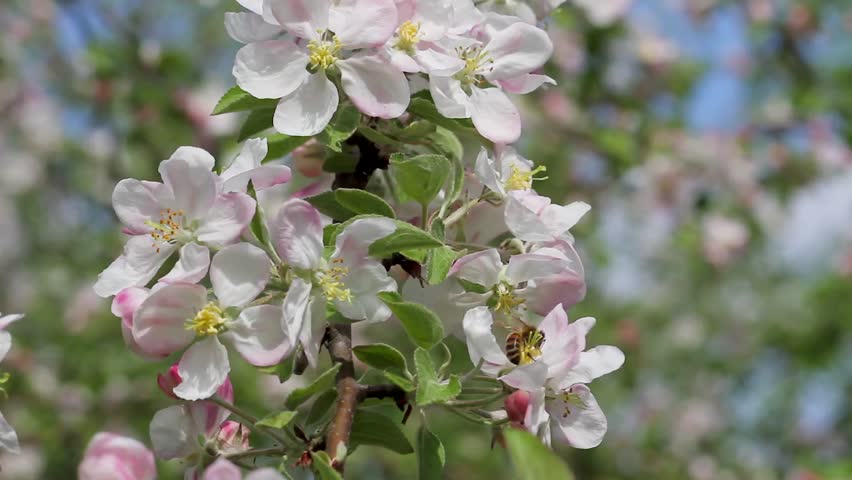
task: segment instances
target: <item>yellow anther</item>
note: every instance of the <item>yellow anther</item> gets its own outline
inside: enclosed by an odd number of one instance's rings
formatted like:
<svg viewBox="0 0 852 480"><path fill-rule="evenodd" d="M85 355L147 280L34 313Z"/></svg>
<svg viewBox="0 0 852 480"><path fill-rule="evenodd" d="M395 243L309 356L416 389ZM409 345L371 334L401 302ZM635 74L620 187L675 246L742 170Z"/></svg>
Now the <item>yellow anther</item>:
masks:
<svg viewBox="0 0 852 480"><path fill-rule="evenodd" d="M494 62L490 55L480 47L469 47L465 48L457 48L456 52L458 56L465 64L464 68L455 75L455 78L460 81L465 85L481 84L486 83L484 79L480 77L487 65Z"/></svg>
<svg viewBox="0 0 852 480"><path fill-rule="evenodd" d="M416 46L419 42L421 38L420 31L421 23L414 23L407 19L398 29L397 43L394 45L398 49L404 51L412 55Z"/></svg>
<svg viewBox="0 0 852 480"><path fill-rule="evenodd" d="M526 171L521 169L516 165L514 163L511 167L511 171L508 179L505 180L504 185L507 191L520 190L527 190L531 188L534 180L544 180L549 177L536 177L535 175L546 171L546 166L539 166L532 170Z"/></svg>
<svg viewBox="0 0 852 480"><path fill-rule="evenodd" d="M324 294L328 299L348 302L352 302L352 294L350 289L344 287L343 279L348 273L348 268L340 266L333 266L317 273L317 282L322 289ZM340 259L336 259L332 264L337 264L341 263Z"/></svg>
<svg viewBox="0 0 852 480"><path fill-rule="evenodd" d="M187 322L186 327L187 330L194 330L199 336L214 335L220 333L225 323L222 310L215 302L209 302L204 308L197 313L195 317Z"/></svg>
<svg viewBox="0 0 852 480"><path fill-rule="evenodd" d="M170 243L175 241L176 237L181 230L184 214L184 210L174 210L168 208L160 212L161 217L159 222L145 221L146 225L152 228L150 235L154 240L152 247L159 253L160 250L159 243Z"/></svg>
<svg viewBox="0 0 852 480"><path fill-rule="evenodd" d="M308 43L307 47L310 53L309 60L311 68L317 70L326 70L336 62L339 54L342 49L343 45L340 41L337 36L334 36L331 41L325 40L313 40Z"/></svg>
<svg viewBox="0 0 852 480"><path fill-rule="evenodd" d="M520 352L519 365L526 365L534 362L542 354L541 347L544 341L544 335L537 331L531 335L530 338L525 341L521 347Z"/></svg>
<svg viewBox="0 0 852 480"><path fill-rule="evenodd" d="M497 297L497 303L495 307L495 311L510 314L518 307L525 303L525 299L521 298L514 293L514 289L510 286L502 283L496 287L495 293Z"/></svg>

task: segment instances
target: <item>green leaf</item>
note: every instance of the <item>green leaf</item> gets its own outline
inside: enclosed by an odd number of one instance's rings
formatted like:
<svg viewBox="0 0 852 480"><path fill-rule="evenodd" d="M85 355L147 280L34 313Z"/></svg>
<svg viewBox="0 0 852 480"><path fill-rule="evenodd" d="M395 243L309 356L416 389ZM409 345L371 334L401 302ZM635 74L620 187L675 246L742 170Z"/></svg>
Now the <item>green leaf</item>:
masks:
<svg viewBox="0 0 852 480"><path fill-rule="evenodd" d="M428 142L433 150L437 153L445 156L449 159L453 160L462 161L464 150L462 144L455 133L445 128L439 128L427 136Z"/></svg>
<svg viewBox="0 0 852 480"><path fill-rule="evenodd" d="M439 480L443 479L443 469L446 460L444 448L439 438L430 431L424 425L419 429L417 440L418 480Z"/></svg>
<svg viewBox="0 0 852 480"><path fill-rule="evenodd" d="M423 118L430 121L435 124L456 132L463 132L472 135L478 135L475 129L472 125L469 120L464 120L450 119L442 116L431 100L420 98L412 98L409 106L408 111L419 117Z"/></svg>
<svg viewBox="0 0 852 480"><path fill-rule="evenodd" d="M333 223L323 228L323 245L329 246L334 244L341 224L337 223Z"/></svg>
<svg viewBox="0 0 852 480"><path fill-rule="evenodd" d="M445 280L450 269L458 254L451 248L447 246L433 249L429 251L426 262L427 270L427 282L432 285L437 285L441 283Z"/></svg>
<svg viewBox="0 0 852 480"><path fill-rule="evenodd" d="M322 166L323 171L330 173L353 173L357 165L357 158L351 154L345 153L334 153L327 156Z"/></svg>
<svg viewBox="0 0 852 480"><path fill-rule="evenodd" d="M241 142L273 126L273 117L275 110L273 109L261 109L253 111L249 114L241 127L238 137L238 142Z"/></svg>
<svg viewBox="0 0 852 480"><path fill-rule="evenodd" d="M236 86L229 90L222 96L211 114L216 115L227 113L250 110L275 108L278 102L278 99L258 99L252 96L240 88Z"/></svg>
<svg viewBox="0 0 852 480"><path fill-rule="evenodd" d="M261 245L265 245L269 237L268 229L264 220L264 213L260 205L256 205L255 213L250 224L250 228L255 237ZM257 198L253 182L248 183L248 192L251 197L255 199Z"/></svg>
<svg viewBox="0 0 852 480"><path fill-rule="evenodd" d="M379 344L363 345L353 347L353 352L359 360L373 368L380 370L391 370L397 372L402 372L407 371L407 366L405 358L401 352L393 347L380 343Z"/></svg>
<svg viewBox="0 0 852 480"><path fill-rule="evenodd" d="M373 214L391 218L395 218L395 214L392 208L383 199L376 195L366 191L357 189L341 188L334 191L335 200L342 206L347 209L356 214Z"/></svg>
<svg viewBox="0 0 852 480"><path fill-rule="evenodd" d="M407 392L412 392L416 390L416 385L408 378L389 371L384 371L383 374L388 380L401 388Z"/></svg>
<svg viewBox="0 0 852 480"><path fill-rule="evenodd" d="M426 405L436 403L444 403L454 398L460 394L461 390L461 384L457 376L453 375L446 380L440 380L432 359L428 351L422 348L417 348L414 354L415 366L417 377L417 384L416 401L418 406Z"/></svg>
<svg viewBox="0 0 852 480"><path fill-rule="evenodd" d="M355 445L371 445L383 447L403 455L413 453L413 448L397 423L389 417L366 409L358 409L355 414L352 427L350 439L353 449Z"/></svg>
<svg viewBox="0 0 852 480"><path fill-rule="evenodd" d="M283 411L281 412L273 413L256 422L254 426L265 426L278 429L283 429L294 419L298 412L290 411Z"/></svg>
<svg viewBox="0 0 852 480"><path fill-rule="evenodd" d="M318 141L330 149L336 152L342 152L342 144L355 133L361 119L361 113L354 105L346 103L341 105L326 129L316 137Z"/></svg>
<svg viewBox="0 0 852 480"><path fill-rule="evenodd" d="M327 416L329 419L333 411L332 405L336 402L337 396L336 390L331 389L319 396L313 403L304 422L305 426L309 427L315 424L327 421Z"/></svg>
<svg viewBox="0 0 852 480"><path fill-rule="evenodd" d="M440 318L425 306L415 303L403 301L400 295L395 292L382 292L377 295L391 310L396 317L400 320L409 336L416 345L423 348L430 348L439 342L443 337L443 327Z"/></svg>
<svg viewBox="0 0 852 480"><path fill-rule="evenodd" d="M278 159L290 153L294 150L308 141L312 137L302 137L290 136L282 134L274 134L267 137L268 152L264 162Z"/></svg>
<svg viewBox="0 0 852 480"><path fill-rule="evenodd" d="M259 367L258 370L263 373L271 375L276 375L281 383L283 383L291 377L293 373L295 363L296 355L291 355L287 358L285 358L280 364L268 367Z"/></svg>
<svg viewBox="0 0 852 480"><path fill-rule="evenodd" d="M311 397L315 395L320 394L334 387L335 383L335 377L340 367L340 363L336 365L323 373L309 385L302 388L296 389L290 394L285 403L286 407L291 410L295 409Z"/></svg>
<svg viewBox="0 0 852 480"><path fill-rule="evenodd" d="M372 142L379 145L387 145L394 146L399 145L400 142L377 130L367 126L362 126L358 128L358 132Z"/></svg>
<svg viewBox="0 0 852 480"><path fill-rule="evenodd" d="M561 480L573 480L574 476L559 457L542 443L532 434L524 430L509 428L504 431L507 449L517 474L517 478L521 480L539 480L543 478Z"/></svg>
<svg viewBox="0 0 852 480"><path fill-rule="evenodd" d="M394 233L376 241L369 248L369 254L374 257L379 258L385 258L390 256L394 253L400 252L404 254L408 251L438 247L443 246L442 242L421 229L406 222L396 221L397 228Z"/></svg>
<svg viewBox="0 0 852 480"><path fill-rule="evenodd" d="M400 189L405 195L422 205L427 205L435 198L444 186L450 174L450 164L448 159L441 155L425 154L407 158L400 154L393 154L390 160L390 170Z"/></svg>
<svg viewBox="0 0 852 480"><path fill-rule="evenodd" d="M316 208L322 213L337 221L344 221L349 219L356 215L356 214L339 203L336 198L334 191L328 191L314 196L303 199L308 202Z"/></svg>
<svg viewBox="0 0 852 480"><path fill-rule="evenodd" d="M316 452L311 452L312 462L313 467L319 475L320 480L342 480L341 476L330 464L330 459L327 453L323 451Z"/></svg>
<svg viewBox="0 0 852 480"><path fill-rule="evenodd" d="M420 120L415 120L403 128L399 133L399 137L404 140L419 140L435 132L438 127L434 124L428 121Z"/></svg>

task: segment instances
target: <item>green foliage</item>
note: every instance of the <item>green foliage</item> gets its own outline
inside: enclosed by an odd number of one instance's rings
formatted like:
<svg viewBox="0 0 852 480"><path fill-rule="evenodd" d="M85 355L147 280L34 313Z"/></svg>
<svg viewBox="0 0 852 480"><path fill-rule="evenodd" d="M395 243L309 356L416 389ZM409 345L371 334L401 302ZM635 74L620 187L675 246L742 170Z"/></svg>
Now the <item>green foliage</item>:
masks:
<svg viewBox="0 0 852 480"><path fill-rule="evenodd" d="M370 246L369 251L370 255L379 258L384 258L398 252L411 258L422 262L426 259L427 249L443 246L442 242L423 230L406 222L397 221L395 232L388 236L375 242Z"/></svg>
<svg viewBox="0 0 852 480"><path fill-rule="evenodd" d="M345 221L357 215L356 213L341 205L338 201L334 191L327 191L304 199L316 208L322 213L337 221Z"/></svg>
<svg viewBox="0 0 852 480"><path fill-rule="evenodd" d="M450 269L454 261L458 255L453 249L447 246L431 249L427 255L426 267L427 273L426 278L429 284L433 285L437 285L441 283L445 280Z"/></svg>
<svg viewBox="0 0 852 480"><path fill-rule="evenodd" d="M312 462L313 467L319 475L320 480L342 480L341 475L331 466L331 462L328 454L324 451L320 451L316 452L311 452Z"/></svg>
<svg viewBox="0 0 852 480"><path fill-rule="evenodd" d="M443 326L436 314L424 306L419 304L403 301L400 295L395 292L382 292L377 295L390 309L403 325L410 339L418 346L424 348L430 348L439 342L443 337Z"/></svg>
<svg viewBox="0 0 852 480"><path fill-rule="evenodd" d="M321 394L335 387L335 377L340 368L340 364L336 364L331 368L324 372L309 385L295 390L290 394L285 403L286 407L291 410L295 409L314 395Z"/></svg>
<svg viewBox="0 0 852 480"><path fill-rule="evenodd" d="M267 136L268 152L264 162L278 159L288 154L308 141L312 137L302 137L290 136L277 133Z"/></svg>
<svg viewBox="0 0 852 480"><path fill-rule="evenodd" d="M418 480L441 480L443 477L443 470L446 460L445 449L439 438L432 433L424 424L418 432L417 440Z"/></svg>
<svg viewBox="0 0 852 480"><path fill-rule="evenodd" d="M276 376L281 383L286 381L292 376L297 355L293 354L282 360L280 364L268 367L258 367L257 370L263 373Z"/></svg>
<svg viewBox="0 0 852 480"><path fill-rule="evenodd" d="M283 411L270 414L256 422L254 426L260 427L264 426L278 429L282 429L289 425L298 413L293 411Z"/></svg>
<svg viewBox="0 0 852 480"><path fill-rule="evenodd" d="M276 99L257 99L237 86L235 86L225 93L218 102L213 111L212 115L259 109L274 109L278 102Z"/></svg>
<svg viewBox="0 0 852 480"><path fill-rule="evenodd" d="M339 106L337 111L329 124L322 133L317 136L317 140L331 150L335 152L342 152L342 144L355 133L361 120L361 113L353 104L345 103Z"/></svg>
<svg viewBox="0 0 852 480"><path fill-rule="evenodd" d="M407 372L407 364L405 358L401 352L390 345L378 343L380 344L362 345L353 347L353 352L359 360L373 368L380 370L390 370L394 372Z"/></svg>
<svg viewBox="0 0 852 480"><path fill-rule="evenodd" d="M380 197L364 190L343 188L334 190L335 201L340 205L358 215L373 214L391 218L395 218L395 214L392 208Z"/></svg>
<svg viewBox="0 0 852 480"><path fill-rule="evenodd" d="M507 448L519 480L539 480L544 478L558 480L573 480L574 477L562 461L555 453L545 446L532 434L524 430L510 428L503 430Z"/></svg>
<svg viewBox="0 0 852 480"><path fill-rule="evenodd" d="M417 348L414 353L414 357L417 381L416 403L421 406L437 403L444 403L458 396L461 392L461 384L457 376L453 375L446 379L440 379L429 351L423 348Z"/></svg>
<svg viewBox="0 0 852 480"><path fill-rule="evenodd" d="M419 97L415 97L411 99L408 111L413 114L429 121L436 125L446 128L454 132L477 136L478 134L470 121L466 119L449 119L440 114L431 99Z"/></svg>
<svg viewBox="0 0 852 480"><path fill-rule="evenodd" d="M358 445L372 445L382 447L403 455L413 453L414 449L400 428L398 423L387 416L365 408L360 408L355 412L350 439L353 448Z"/></svg>
<svg viewBox="0 0 852 480"><path fill-rule="evenodd" d="M404 195L423 205L427 205L440 193L450 174L450 164L447 158L441 155L431 154L425 154L407 158L400 154L393 154L390 160L390 170L399 188Z"/></svg>
<svg viewBox="0 0 852 480"><path fill-rule="evenodd" d="M252 137L259 133L271 128L273 124L274 109L258 109L250 112L243 123L238 135L237 141L240 142Z"/></svg>

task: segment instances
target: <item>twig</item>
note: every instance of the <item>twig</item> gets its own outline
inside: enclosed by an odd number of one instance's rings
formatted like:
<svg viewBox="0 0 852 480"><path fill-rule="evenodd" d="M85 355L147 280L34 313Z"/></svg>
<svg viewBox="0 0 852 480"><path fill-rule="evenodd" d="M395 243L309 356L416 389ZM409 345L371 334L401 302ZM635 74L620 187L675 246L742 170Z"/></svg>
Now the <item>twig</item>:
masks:
<svg viewBox="0 0 852 480"><path fill-rule="evenodd" d="M354 365L352 357L351 334L351 324L331 324L328 329L327 348L334 363L341 366L337 376L337 385L338 399L331 427L328 433L326 442L329 455L335 468L339 471L343 471L344 458L337 458L342 449L347 450L354 414L361 396L361 388L354 377Z"/></svg>

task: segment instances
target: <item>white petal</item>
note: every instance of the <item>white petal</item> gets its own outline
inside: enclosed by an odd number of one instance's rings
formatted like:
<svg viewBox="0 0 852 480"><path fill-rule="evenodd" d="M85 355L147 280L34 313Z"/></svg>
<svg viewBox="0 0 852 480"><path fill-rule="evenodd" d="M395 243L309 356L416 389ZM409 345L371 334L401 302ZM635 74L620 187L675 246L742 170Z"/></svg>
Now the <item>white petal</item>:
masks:
<svg viewBox="0 0 852 480"><path fill-rule="evenodd" d="M438 110L444 117L451 118L470 118L472 110L470 98L465 93L462 89L460 81L451 77L441 77L432 75L429 79L429 89L432 97Z"/></svg>
<svg viewBox="0 0 852 480"><path fill-rule="evenodd" d="M260 15L263 13L263 8L264 0L236 0L240 5L254 13Z"/></svg>
<svg viewBox="0 0 852 480"><path fill-rule="evenodd" d="M226 182L236 176L250 171L259 167L266 156L268 152L268 143L266 138L253 138L245 141L240 152L234 159L232 163L221 173L220 177Z"/></svg>
<svg viewBox="0 0 852 480"><path fill-rule="evenodd" d="M508 385L515 388L532 392L543 388L546 382L547 378L548 369L546 364L540 361L535 362L519 366L515 368L507 374L500 377L499 379Z"/></svg>
<svg viewBox="0 0 852 480"><path fill-rule="evenodd" d="M520 137L521 131L520 115L516 107L499 88L491 88L481 89L474 86L471 90L470 107L471 118L478 132L484 137L498 144L507 144L514 143Z"/></svg>
<svg viewBox="0 0 852 480"><path fill-rule="evenodd" d="M279 23L295 36L308 39L314 39L317 35L317 31L323 31L327 29L329 24L329 14L330 0L267 0L267 4L270 8L272 13Z"/></svg>
<svg viewBox="0 0 852 480"><path fill-rule="evenodd" d="M350 289L353 297L351 301L334 301L336 308L344 317L355 320L363 320L369 322L378 322L387 320L391 315L390 309L376 296L378 292L396 291L397 286L395 281L390 277L382 264L374 261L365 263L350 270L344 280L345 286Z"/></svg>
<svg viewBox="0 0 852 480"><path fill-rule="evenodd" d="M547 409L558 427L554 429L553 434L559 440L567 443L574 448L585 449L594 448L600 444L607 430L607 421L595 398L586 385L575 385L566 392L577 397L579 401L566 401L562 396L547 402Z"/></svg>
<svg viewBox="0 0 852 480"><path fill-rule="evenodd" d="M322 222L319 212L306 201L299 199L288 200L279 210L271 234L276 250L285 262L296 268L306 270L318 268L323 252L323 229Z"/></svg>
<svg viewBox="0 0 852 480"><path fill-rule="evenodd" d="M587 351L580 353L579 363L572 368L560 382L560 389L566 389L572 385L579 383L588 383L599 377L612 372L618 369L624 364L625 358L624 354L616 347L604 345L595 347Z"/></svg>
<svg viewBox="0 0 852 480"><path fill-rule="evenodd" d="M531 74L527 74L518 77L497 81L503 90L515 94L526 94L536 90L543 85L546 84L556 85L556 81L553 79L545 75Z"/></svg>
<svg viewBox="0 0 852 480"><path fill-rule="evenodd" d="M179 147L169 159L162 162L159 167L159 172L164 182L172 191L174 199L173 210L182 210L185 217L191 221L201 218L211 207L218 192L217 186L218 178L212 171L216 161L209 153L202 149L194 147Z"/></svg>
<svg viewBox="0 0 852 480"><path fill-rule="evenodd" d="M200 400L208 398L215 394L217 390L227 379L230 369L226 347L221 344L216 336L210 336L193 344L183 355L179 363L178 373L183 380L174 390L175 395L186 400Z"/></svg>
<svg viewBox="0 0 852 480"><path fill-rule="evenodd" d="M134 287L141 287L147 285L156 274L165 261L177 249L176 245L161 243L154 247L152 238L147 235L138 235L130 238L126 244L123 253L98 276L98 280L93 287L96 294L102 297L108 297L116 294L125 288Z"/></svg>
<svg viewBox="0 0 852 480"><path fill-rule="evenodd" d="M359 264L359 259L367 258L369 248L372 243L389 235L395 232L396 226L393 220L386 218L365 218L354 221L344 229L336 238L336 248L331 258L343 258L349 263Z"/></svg>
<svg viewBox="0 0 852 480"><path fill-rule="evenodd" d="M483 146L476 159L475 168L475 172L479 180L492 191L502 196L505 195L505 189L502 180L498 176L502 172L498 172L493 159L489 157L487 150Z"/></svg>
<svg viewBox="0 0 852 480"><path fill-rule="evenodd" d="M282 330L286 332L291 342L294 343L299 337L301 331L306 321L310 323L310 318L309 303L312 285L300 278L295 278L291 284L285 297L283 304L281 320L281 324Z"/></svg>
<svg viewBox="0 0 852 480"><path fill-rule="evenodd" d="M149 427L149 433L153 450L157 457L163 460L187 457L195 452L198 432L196 430L193 423L184 406L176 405L158 411L154 414Z"/></svg>
<svg viewBox="0 0 852 480"><path fill-rule="evenodd" d="M218 195L209 212L200 222L195 234L198 241L217 247L228 245L238 240L243 232L249 225L255 213L256 205L255 200L245 193L237 192L230 192Z"/></svg>
<svg viewBox="0 0 852 480"><path fill-rule="evenodd" d="M571 263L569 260L556 256L549 255L545 253L532 253L517 255L510 258L506 273L507 278L509 278L512 283L517 284L528 281L533 279L561 273L571 268Z"/></svg>
<svg viewBox="0 0 852 480"><path fill-rule="evenodd" d="M188 345L194 338L194 332L186 329L186 322L194 318L196 314L205 304L207 300L207 293L204 286L192 284L173 284L154 291L139 307L133 318L132 332L137 344L146 352L152 355L166 356Z"/></svg>
<svg viewBox="0 0 852 480"><path fill-rule="evenodd" d="M308 314L300 332L299 339L309 363L313 368L318 364L319 348L319 341L325 328L326 314L326 303L317 299L316 297L311 297L307 309Z"/></svg>
<svg viewBox="0 0 852 480"><path fill-rule="evenodd" d="M0 330L0 361L2 361L8 353L11 348L12 344L12 335L5 331Z"/></svg>
<svg viewBox="0 0 852 480"><path fill-rule="evenodd" d="M225 335L229 338L236 350L251 364L257 366L269 366L277 364L290 351L291 345L281 323L282 308L271 305L261 305L244 309L235 321L228 323L228 331Z"/></svg>
<svg viewBox="0 0 852 480"><path fill-rule="evenodd" d="M298 89L308 79L308 73L306 69L309 59L304 50L293 43L285 40L271 40L262 42L251 43L243 47L237 52L232 72L238 86L256 98L266 98L275 99L287 96Z"/></svg>
<svg viewBox="0 0 852 480"><path fill-rule="evenodd" d="M529 24L519 22L511 25L495 34L484 49L493 57L493 63L489 65L489 70L484 76L491 81L513 78L528 73L541 67L545 64L552 54L553 48L552 42L545 31Z"/></svg>
<svg viewBox="0 0 852 480"><path fill-rule="evenodd" d="M14 314L4 315L0 314L0 330L6 329L10 325L24 318L26 316L23 314Z"/></svg>
<svg viewBox="0 0 852 480"><path fill-rule="evenodd" d="M329 16L329 25L347 49L353 49L383 45L393 34L398 25L397 18L397 11L393 0L339 0L332 5Z"/></svg>
<svg viewBox="0 0 852 480"><path fill-rule="evenodd" d="M457 56L446 54L434 48L420 48L415 52L414 57L416 61L422 68L422 70L432 75L447 76L452 76L464 67L464 62Z"/></svg>
<svg viewBox="0 0 852 480"><path fill-rule="evenodd" d="M503 266L499 253L495 248L486 250L466 255L457 260L451 268L448 275L454 276L477 284L489 288L499 282L499 274Z"/></svg>
<svg viewBox="0 0 852 480"><path fill-rule="evenodd" d="M179 260L168 274L159 280L163 283L196 283L202 280L206 276L210 262L210 255L207 247L194 243L189 243L181 248Z"/></svg>
<svg viewBox="0 0 852 480"><path fill-rule="evenodd" d="M288 96L281 99L274 113L273 122L274 128L281 133L293 136L312 136L318 134L324 130L336 111L339 103L339 97L336 86L327 79L324 73L316 73L310 75L300 87Z"/></svg>
<svg viewBox="0 0 852 480"><path fill-rule="evenodd" d="M20 451L18 438L14 429L5 419L0 412L0 448L16 454Z"/></svg>
<svg viewBox="0 0 852 480"><path fill-rule="evenodd" d="M148 233L151 229L145 222L150 221L159 222L162 202L172 196L167 187L160 183L141 181L133 179L124 179L117 184L112 194L113 207L120 221L135 234Z"/></svg>
<svg viewBox="0 0 852 480"><path fill-rule="evenodd" d="M252 471L245 478L245 480L284 480L283 476L272 468L267 467Z"/></svg>
<svg viewBox="0 0 852 480"><path fill-rule="evenodd" d="M201 480L242 480L242 472L238 467L223 457L221 457L207 468Z"/></svg>
<svg viewBox="0 0 852 480"><path fill-rule="evenodd" d="M255 13L243 12L236 13L232 12L225 12L225 28L229 36L236 41L245 44L264 41L273 39L281 33L281 27L264 22L263 16Z"/></svg>
<svg viewBox="0 0 852 480"><path fill-rule="evenodd" d="M555 205L549 205L542 211L540 216L543 223L549 227L554 237L559 237L577 224L584 215L591 210L591 206L584 202L573 202L565 206Z"/></svg>
<svg viewBox="0 0 852 480"><path fill-rule="evenodd" d="M343 90L360 111L370 116L386 119L397 118L405 112L410 100L410 91L406 77L401 71L380 58L378 55L354 57L336 62L342 74Z"/></svg>
<svg viewBox="0 0 852 480"><path fill-rule="evenodd" d="M238 306L243 306L255 299L260 292L265 288L270 276L271 261L263 250L248 243L239 243L223 249L214 256L210 269L210 277L214 292L220 303L223 307Z"/></svg>
<svg viewBox="0 0 852 480"><path fill-rule="evenodd" d="M482 369L485 373L495 374L502 368L511 364L497 343L492 331L493 318L488 308L483 306L471 309L464 315L463 326L471 362L475 365L479 364L480 360L485 360Z"/></svg>

